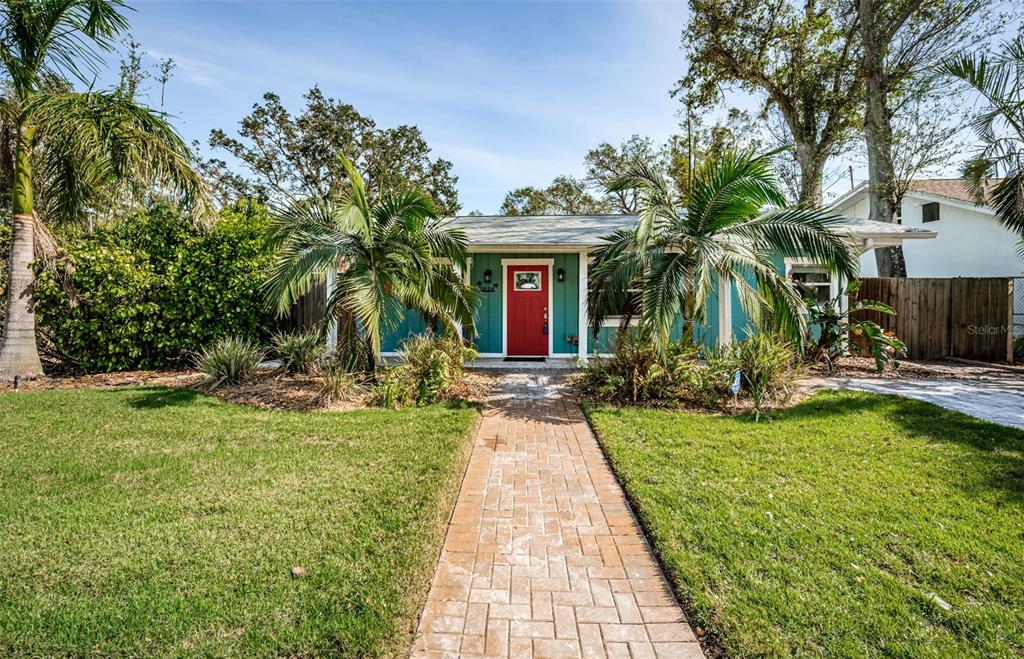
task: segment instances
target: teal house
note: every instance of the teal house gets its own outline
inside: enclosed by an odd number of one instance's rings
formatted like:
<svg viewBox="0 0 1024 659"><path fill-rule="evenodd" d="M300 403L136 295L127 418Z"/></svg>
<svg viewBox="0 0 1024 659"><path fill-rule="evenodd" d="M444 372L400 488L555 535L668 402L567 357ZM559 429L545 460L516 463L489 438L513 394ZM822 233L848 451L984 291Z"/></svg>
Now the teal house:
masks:
<svg viewBox="0 0 1024 659"><path fill-rule="evenodd" d="M465 337L474 342L482 358L562 359L611 352L619 319L609 318L596 336L591 335L586 296L590 253L613 231L634 226L637 217L622 214L577 216L461 216L449 220L465 232L470 246L471 264L463 276L477 290L480 300L477 321L477 337ZM733 283L721 282L716 298L709 301L707 326L698 329L701 340L710 345L744 337L750 329L750 322L740 306ZM879 247L901 244L902 240L935 238L933 231L850 218L838 227L860 255ZM816 290L820 300L836 297L841 284L814 263L779 257L780 272ZM425 330L423 322L415 313L407 313L387 336L383 347L385 355L394 355L405 337Z"/></svg>

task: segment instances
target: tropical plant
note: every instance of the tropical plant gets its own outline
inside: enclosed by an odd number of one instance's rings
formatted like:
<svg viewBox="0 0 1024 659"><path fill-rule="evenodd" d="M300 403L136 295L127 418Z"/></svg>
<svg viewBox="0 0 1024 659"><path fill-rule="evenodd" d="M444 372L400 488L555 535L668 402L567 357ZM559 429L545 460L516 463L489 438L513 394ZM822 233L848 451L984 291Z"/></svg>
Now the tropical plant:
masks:
<svg viewBox="0 0 1024 659"><path fill-rule="evenodd" d="M316 283L325 281L331 268L338 269L336 284L328 294L325 324L335 323L342 341L355 334L363 337L368 346L371 371L379 360L383 335L408 310L423 316L430 326L455 334L458 324L470 335L475 334L474 313L477 293L457 274L467 267L467 243L462 231L451 227L438 217L429 196L414 188L384 194L371 206L360 175L351 162L341 157L350 186L338 200L315 198L289 204L277 211L271 235L280 248L280 255L267 283L267 298L283 316Z"/></svg>
<svg viewBox="0 0 1024 659"><path fill-rule="evenodd" d="M906 351L906 345L891 332L887 332L874 321L865 318L853 319L853 315L859 312L875 312L888 315L896 315L895 310L888 305L872 300L861 300L857 296L861 284L855 280L850 283L845 292L841 292L834 298L824 303L819 303L809 296L806 301L810 326L818 331L818 338L809 337L810 348L809 355L810 359L824 361L830 372L839 358L852 354L851 345L870 353L875 360L877 370L881 373L889 363L896 363L896 357ZM848 308L843 311L841 301L845 294L849 300Z"/></svg>
<svg viewBox="0 0 1024 659"><path fill-rule="evenodd" d="M608 358L594 357L576 381L576 389L588 397L611 402L624 403L672 402L684 399L685 377L679 375L697 361L697 352L691 345L680 351L678 342L670 344L664 360L654 346L647 331L639 328L624 328L616 334L614 352Z"/></svg>
<svg viewBox="0 0 1024 659"><path fill-rule="evenodd" d="M610 185L611 190L634 188L640 192L641 207L635 227L614 232L594 254L588 296L595 335L605 318L622 313L623 308L632 308L659 352L664 353L678 314L682 312L684 342L693 343L697 324L706 320L706 306L723 276L734 283L744 310L753 319L763 319L797 341L804 336L806 326L801 295L792 282L779 273L777 260L786 257L809 258L835 275L850 278L857 272L858 259L845 239L831 229L841 218L817 209L783 207L787 203L769 164L775 152L758 155L728 151L717 160L706 163L695 174L685 210L664 177L652 167L640 162Z"/></svg>
<svg viewBox="0 0 1024 659"><path fill-rule="evenodd" d="M316 400L320 405L327 406L336 401L350 398L364 392L364 386L344 361L343 363L329 357L323 361L320 368L321 376L321 386Z"/></svg>
<svg viewBox="0 0 1024 659"><path fill-rule="evenodd" d="M197 369L206 375L205 384L211 388L216 388L226 384L234 384L248 381L254 377L260 363L264 360L266 353L258 344L248 338L234 337L225 337L199 352L195 360Z"/></svg>
<svg viewBox="0 0 1024 659"><path fill-rule="evenodd" d="M941 70L949 76L962 81L979 94L988 106L970 122L982 143L980 150L964 164L963 173L968 187L978 204L989 203L995 208L997 220L1010 229L1024 237L1024 36L1018 36L1002 46L997 54L960 54L941 63ZM1024 241L1019 248L1024 259Z"/></svg>
<svg viewBox="0 0 1024 659"><path fill-rule="evenodd" d="M736 345L735 351L742 377L743 385L749 393L755 410L755 421L759 419L765 405L789 400L795 390L795 384L801 372L795 348L788 341L768 332L759 332Z"/></svg>
<svg viewBox="0 0 1024 659"><path fill-rule="evenodd" d="M42 221L80 221L90 208L151 193L154 185L196 204L197 210L205 211L207 195L200 176L191 168L189 149L161 114L137 104L126 93L90 91L83 93L70 92L70 85L51 85L53 78L85 80L98 74L101 50L109 50L128 25L121 0L6 0L0 4L0 61L13 92L0 109L17 136L12 197L13 219L6 316L0 354L0 377L40 375L42 371L35 340L35 320L31 297L34 275L31 267L34 245L46 236ZM37 204L34 197L36 180L45 181L45 197Z"/></svg>
<svg viewBox="0 0 1024 659"><path fill-rule="evenodd" d="M277 333L272 338L273 351L281 361L285 370L290 373L314 374L318 369L320 361L326 351L326 345L320 332L314 331L293 333Z"/></svg>
<svg viewBox="0 0 1024 659"><path fill-rule="evenodd" d="M399 351L399 363L391 372L397 371L398 375L386 374L378 386L381 391L376 395L383 405L389 407L411 402L429 404L441 399L464 375L463 363L476 358L476 350L463 344L462 340L454 336L436 336L426 332L405 338ZM400 384L394 381L399 376L404 382Z"/></svg>

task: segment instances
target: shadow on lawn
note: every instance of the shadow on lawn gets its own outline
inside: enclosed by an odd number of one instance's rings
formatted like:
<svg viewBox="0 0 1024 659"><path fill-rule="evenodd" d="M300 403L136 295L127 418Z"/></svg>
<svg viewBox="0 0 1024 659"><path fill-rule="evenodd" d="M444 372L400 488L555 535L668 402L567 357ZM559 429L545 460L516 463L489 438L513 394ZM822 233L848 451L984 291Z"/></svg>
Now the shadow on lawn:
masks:
<svg viewBox="0 0 1024 659"><path fill-rule="evenodd" d="M180 407L194 404L199 398L207 398L204 394L189 388L146 387L138 389L138 395L133 396L128 399L128 405L136 409L157 409L169 407Z"/></svg>
<svg viewBox="0 0 1024 659"><path fill-rule="evenodd" d="M833 415L841 422L841 417L867 412L878 414L898 426L906 437L944 443L954 442L972 450L972 463L965 462L959 473L962 486L967 490L978 488L998 490L1019 503L1024 503L1024 431L999 425L929 403L896 396L862 392L821 392L791 408L772 412L770 416L776 421L818 421ZM751 416L738 418L743 422L756 425Z"/></svg>

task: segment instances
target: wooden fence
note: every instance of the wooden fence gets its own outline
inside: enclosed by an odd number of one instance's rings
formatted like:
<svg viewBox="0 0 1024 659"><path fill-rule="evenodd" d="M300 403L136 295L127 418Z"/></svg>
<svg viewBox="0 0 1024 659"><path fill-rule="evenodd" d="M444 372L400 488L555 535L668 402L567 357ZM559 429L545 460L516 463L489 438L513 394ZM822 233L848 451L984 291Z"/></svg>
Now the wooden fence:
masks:
<svg viewBox="0 0 1024 659"><path fill-rule="evenodd" d="M293 305L289 315L281 319L278 329L287 332L298 332L316 329L323 316L326 302L326 285L322 283L313 286L309 292Z"/></svg>
<svg viewBox="0 0 1024 659"><path fill-rule="evenodd" d="M893 332L907 344L909 359L937 359L952 357L998 362L1012 362L1013 296L1013 278L863 278L858 298L865 300L875 300L892 306L897 312L895 316L872 312L861 312L861 316L873 320L885 329Z"/></svg>

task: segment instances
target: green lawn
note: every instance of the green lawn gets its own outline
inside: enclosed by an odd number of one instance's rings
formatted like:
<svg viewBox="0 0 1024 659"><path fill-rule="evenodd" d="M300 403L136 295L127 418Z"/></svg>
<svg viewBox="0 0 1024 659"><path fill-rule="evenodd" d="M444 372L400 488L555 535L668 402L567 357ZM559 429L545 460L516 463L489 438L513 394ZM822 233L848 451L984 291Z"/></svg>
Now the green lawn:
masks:
<svg viewBox="0 0 1024 659"><path fill-rule="evenodd" d="M588 411L602 441L680 595L734 657L791 655L955 657L968 656L1020 656L1024 651L1024 433L986 423L924 403L863 393L821 393L756 425L752 419L637 409Z"/></svg>
<svg viewBox="0 0 1024 659"><path fill-rule="evenodd" d="M478 413L473 408L431 407L400 411L370 410L340 414L269 412L227 404L185 389L141 389L0 394L0 656L218 655L369 656L402 654L425 596L461 475ZM305 568L305 578L291 575L295 566Z"/></svg>

